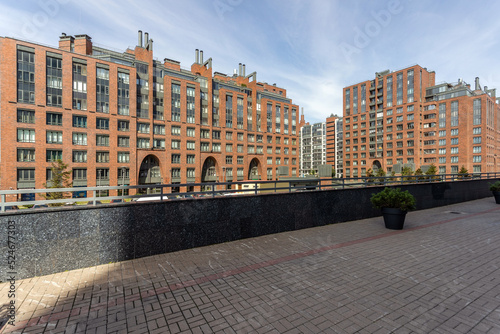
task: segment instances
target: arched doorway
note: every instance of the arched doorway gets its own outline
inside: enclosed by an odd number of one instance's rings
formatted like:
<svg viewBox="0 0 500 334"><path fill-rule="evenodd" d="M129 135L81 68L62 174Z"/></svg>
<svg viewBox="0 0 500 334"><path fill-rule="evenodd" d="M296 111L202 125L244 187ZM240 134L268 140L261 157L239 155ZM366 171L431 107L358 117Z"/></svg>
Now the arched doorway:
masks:
<svg viewBox="0 0 500 334"><path fill-rule="evenodd" d="M139 172L139 185L160 184L162 181L161 172L159 163L159 159L153 155L147 155L143 160L140 167Z"/></svg>
<svg viewBox="0 0 500 334"><path fill-rule="evenodd" d="M372 165L372 169L374 174L376 174L377 171L382 168L380 161L376 160L375 160Z"/></svg>
<svg viewBox="0 0 500 334"><path fill-rule="evenodd" d="M253 158L255 159L252 159L249 166L248 179L251 180L260 180L261 178L260 167L260 163L258 159L257 158Z"/></svg>
<svg viewBox="0 0 500 334"><path fill-rule="evenodd" d="M205 161L203 165L202 172L202 182L213 182L217 181L217 177L216 164L217 166L216 160L212 157L208 157Z"/></svg>

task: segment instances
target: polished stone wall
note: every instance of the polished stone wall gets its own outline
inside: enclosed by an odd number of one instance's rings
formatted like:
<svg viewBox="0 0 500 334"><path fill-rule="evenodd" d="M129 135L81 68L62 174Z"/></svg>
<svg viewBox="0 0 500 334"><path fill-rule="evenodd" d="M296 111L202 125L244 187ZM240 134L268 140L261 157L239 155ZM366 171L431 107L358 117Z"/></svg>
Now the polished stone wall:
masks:
<svg viewBox="0 0 500 334"><path fill-rule="evenodd" d="M343 190L332 190L301 192L286 194L268 194L195 199L172 200L161 203L141 203L43 209L19 211L0 215L0 249L2 256L0 262L0 280L5 282L9 272L14 272L17 279L50 274L57 272L147 256L263 235L367 218L380 215L380 211L372 208L369 199L371 194L380 191L383 187L369 187ZM402 190L409 190L417 199L417 209L424 209L493 196L488 189L489 180L470 180L459 182L446 182L401 186ZM9 268L7 258L8 253L7 238L9 230L15 230L15 269Z"/></svg>

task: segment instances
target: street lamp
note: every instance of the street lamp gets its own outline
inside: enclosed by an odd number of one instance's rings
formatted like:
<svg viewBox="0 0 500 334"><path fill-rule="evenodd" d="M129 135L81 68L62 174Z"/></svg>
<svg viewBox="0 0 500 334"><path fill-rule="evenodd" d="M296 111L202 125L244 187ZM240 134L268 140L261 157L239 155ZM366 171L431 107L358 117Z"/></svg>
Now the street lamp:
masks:
<svg viewBox="0 0 500 334"><path fill-rule="evenodd" d="M122 166L120 167L122 171L122 186L125 186L125 173L127 168L126 166ZM124 187L121 191L121 195L124 196Z"/></svg>

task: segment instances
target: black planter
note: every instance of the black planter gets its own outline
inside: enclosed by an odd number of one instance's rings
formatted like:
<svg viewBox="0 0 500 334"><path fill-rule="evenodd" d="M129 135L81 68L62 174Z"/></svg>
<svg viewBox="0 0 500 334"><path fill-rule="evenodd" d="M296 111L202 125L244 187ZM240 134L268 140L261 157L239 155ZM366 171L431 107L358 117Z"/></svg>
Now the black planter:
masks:
<svg viewBox="0 0 500 334"><path fill-rule="evenodd" d="M386 229L400 230L403 229L404 223L405 218L407 211L404 211L398 208L382 208L382 213L384 220Z"/></svg>
<svg viewBox="0 0 500 334"><path fill-rule="evenodd" d="M500 191L492 191L493 194L495 198L496 204L500 204Z"/></svg>

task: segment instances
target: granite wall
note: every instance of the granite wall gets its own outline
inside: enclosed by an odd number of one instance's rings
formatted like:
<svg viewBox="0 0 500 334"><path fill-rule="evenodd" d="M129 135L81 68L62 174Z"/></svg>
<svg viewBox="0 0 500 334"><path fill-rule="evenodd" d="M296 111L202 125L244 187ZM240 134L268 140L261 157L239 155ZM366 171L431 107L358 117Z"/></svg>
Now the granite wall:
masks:
<svg viewBox="0 0 500 334"><path fill-rule="evenodd" d="M367 218L380 215L379 210L373 209L369 201L371 194L380 191L381 187L301 192L285 194L271 194L176 200L159 203L141 203L42 209L5 213L0 215L0 281L6 281L10 272L15 273L17 279L50 274L57 272L147 256L263 235ZM470 180L461 182L446 182L401 186L405 190L409 190L417 199L417 209L424 209L492 196L488 188L489 180ZM15 263L11 268L7 259L10 250L15 257ZM8 243L8 235L17 237Z"/></svg>

